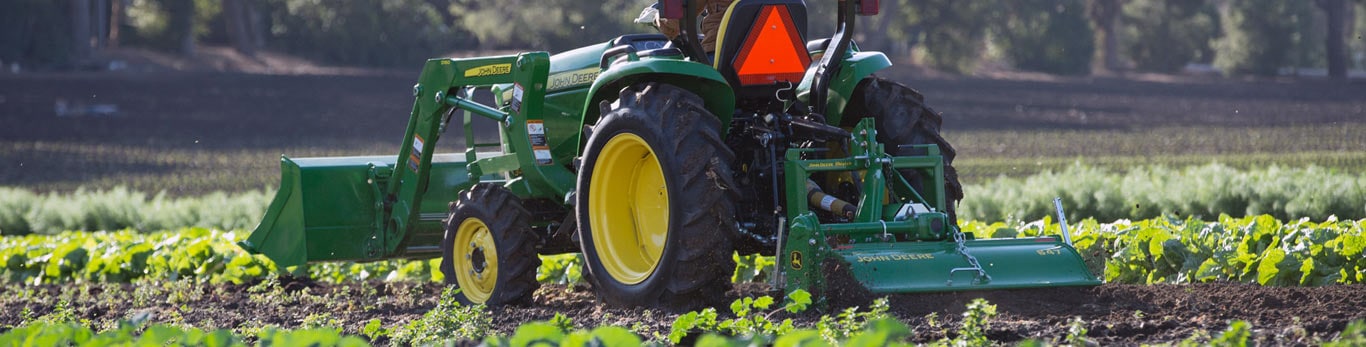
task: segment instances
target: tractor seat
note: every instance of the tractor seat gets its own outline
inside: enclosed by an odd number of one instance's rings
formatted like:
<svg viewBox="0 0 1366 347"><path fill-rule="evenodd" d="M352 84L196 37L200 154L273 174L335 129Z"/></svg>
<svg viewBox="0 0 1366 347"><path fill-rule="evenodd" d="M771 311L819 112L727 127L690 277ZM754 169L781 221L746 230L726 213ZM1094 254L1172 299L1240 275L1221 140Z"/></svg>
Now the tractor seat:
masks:
<svg viewBox="0 0 1366 347"><path fill-rule="evenodd" d="M725 13L722 24L718 30L718 47L713 65L726 79L741 99L754 98L773 98L776 90L791 88L798 84L811 62L805 43L807 16L805 4L800 0L740 0L732 3Z"/></svg>

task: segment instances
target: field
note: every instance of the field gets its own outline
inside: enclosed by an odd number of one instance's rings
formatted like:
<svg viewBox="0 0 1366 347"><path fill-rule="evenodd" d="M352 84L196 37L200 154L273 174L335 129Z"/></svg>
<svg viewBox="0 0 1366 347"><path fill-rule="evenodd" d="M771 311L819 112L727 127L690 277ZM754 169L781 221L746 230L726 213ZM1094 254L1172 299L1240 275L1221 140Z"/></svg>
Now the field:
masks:
<svg viewBox="0 0 1366 347"><path fill-rule="evenodd" d="M393 155L405 125L415 71L361 72L344 75L252 75L229 73L0 74L0 187L17 187L41 193L125 187L150 197L162 192L169 198L194 198L219 190L234 195L273 189L278 181L278 156ZM1221 163L1229 169L1193 169L1223 177L1275 166L1300 170L1315 165L1314 175L1360 181L1366 165L1366 84L1299 80L1228 80L1200 77L1065 78L1028 76L1002 78L946 77L898 68L883 75L919 89L946 119L944 134L957 146L966 195L1002 200L997 177L1034 184L1040 172L1064 173L1078 163L1116 174ZM1256 279L1227 278L1195 284L1132 284L1134 279L1087 288L891 296L885 312L909 327L911 342L932 343L964 338L974 331L964 326L989 310L970 304L982 297L995 307L990 326L975 330L991 341L1012 344L1030 339L1065 345L1070 335L1101 344L1178 343L1188 339L1200 344L1236 335L1265 344L1311 344L1339 338L1350 322L1366 319L1361 301L1366 292L1360 280L1321 287L1259 286ZM0 288L0 332L32 322L74 322L107 331L128 320L204 329L225 329L251 337L270 328L338 328L348 335L375 336L374 342L391 344L414 330L427 312L442 312L442 287L425 279L403 280L306 281L265 277L240 282L162 278L132 282L80 279L51 282L12 280ZM628 328L647 340L666 341L680 313L603 307L582 284L549 284L538 292L535 305L458 314L468 332L514 334L518 325L565 316L576 330L609 325ZM838 316L838 311L791 314L772 308L763 313L810 328L820 325L821 315ZM724 298L724 302L770 294L762 284L740 283ZM117 106L115 113L56 112L59 101L76 110L99 104ZM1205 210L1202 218L1213 221L1216 212L1240 215L1245 212ZM1092 184L1109 185L1125 181L1097 179ZM723 306L721 319L736 318ZM1056 173L1049 182L1070 182ZM1361 261L1359 248L1349 260Z"/></svg>
<svg viewBox="0 0 1366 347"><path fill-rule="evenodd" d="M387 71L343 76L292 76L215 73L0 75L0 157L6 165L0 172L0 185L67 191L80 187L107 188L121 185L147 192L167 191L170 195L195 195L217 190L273 189L278 181L278 155L303 156L394 154L402 135L411 102L411 87L418 72ZM1315 81L1231 81L1191 77L1166 82L1110 78L992 79L970 78L922 78L912 69L899 69L883 75L921 90L935 109L946 114L945 134L960 152L959 168L965 184L981 184L1000 175L1019 177L1047 170L1059 170L1077 162L1122 170L1133 163L1179 166L1219 162L1244 169L1277 163L1297 167L1313 164L1345 171L1362 171L1366 164L1366 82L1338 83ZM117 105L116 114L59 117L54 110L58 99L73 105Z"/></svg>

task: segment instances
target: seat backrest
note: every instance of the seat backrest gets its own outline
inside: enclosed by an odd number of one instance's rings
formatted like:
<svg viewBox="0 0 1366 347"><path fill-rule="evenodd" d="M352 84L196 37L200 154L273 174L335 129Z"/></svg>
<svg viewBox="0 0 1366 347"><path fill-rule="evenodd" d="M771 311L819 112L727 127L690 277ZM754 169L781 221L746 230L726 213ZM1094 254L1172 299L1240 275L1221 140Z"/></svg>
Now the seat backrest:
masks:
<svg viewBox="0 0 1366 347"><path fill-rule="evenodd" d="M801 0L737 0L727 9L718 32L717 49L713 64L739 94L772 95L772 89L786 87L788 81L794 85L799 83L804 72L810 64L810 58L806 48L807 16L805 3Z"/></svg>

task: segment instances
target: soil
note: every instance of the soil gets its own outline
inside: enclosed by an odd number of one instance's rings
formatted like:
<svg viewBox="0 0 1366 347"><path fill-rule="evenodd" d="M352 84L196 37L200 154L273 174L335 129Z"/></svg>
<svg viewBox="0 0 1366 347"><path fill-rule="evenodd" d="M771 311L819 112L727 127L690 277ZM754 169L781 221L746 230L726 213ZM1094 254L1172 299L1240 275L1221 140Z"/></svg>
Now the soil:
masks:
<svg viewBox="0 0 1366 347"><path fill-rule="evenodd" d="M1299 345L1332 338L1354 320L1366 319L1360 298L1366 297L1366 285L1284 288L1228 283L1180 285L1107 285L1088 287L902 295L889 295L890 313L913 328L915 343L955 337L967 304L980 297L997 306L997 316L991 320L987 336L997 342L1016 342L1028 339L1051 341L1066 335L1073 319L1081 319L1089 340L1104 345L1129 345L1180 341L1195 336L1215 335L1227 328L1231 320L1245 320L1252 326L1252 339L1264 345ZM353 335L371 319L379 319L387 328L404 325L434 307L443 287L436 283L382 282L352 282L337 284L295 281L239 285L177 284L77 284L29 286L11 284L0 288L0 327L19 325L28 317L50 315L63 300L75 318L89 320L93 326L110 326L120 319L142 319L152 322L188 324L202 329L221 328L243 330L271 325L292 329L311 321L331 321ZM596 300L589 289L581 287L547 286L538 290L531 305L488 308L494 334L509 334L522 323L549 320L557 314L566 315L577 327L618 326L630 328L646 337L667 335L678 313L638 308L626 309L605 306ZM740 284L727 293L727 300L770 294L766 284ZM812 310L793 316L775 315L793 318L799 327L812 327L823 312ZM825 312L840 310L833 306Z"/></svg>

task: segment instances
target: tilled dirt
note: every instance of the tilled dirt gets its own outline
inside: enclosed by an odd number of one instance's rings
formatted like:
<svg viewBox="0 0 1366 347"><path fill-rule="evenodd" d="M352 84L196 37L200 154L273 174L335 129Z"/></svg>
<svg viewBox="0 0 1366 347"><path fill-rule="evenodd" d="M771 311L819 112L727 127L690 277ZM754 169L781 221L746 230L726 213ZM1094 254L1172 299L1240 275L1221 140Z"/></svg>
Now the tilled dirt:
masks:
<svg viewBox="0 0 1366 347"><path fill-rule="evenodd" d="M1009 342L1033 339L1052 341L1066 335L1072 321L1080 318L1090 340L1106 345L1125 345L1179 341L1194 336L1216 335L1233 320L1246 320L1253 328L1253 339L1263 344L1308 344L1333 337L1351 321L1366 319L1366 285L1283 288L1229 283L1181 285L1107 285L1091 288L1067 288L904 295L890 295L890 313L912 327L916 343L954 337L968 302L982 297L998 308L987 334L994 341ZM90 326L110 327L120 320L133 319L194 326L205 329L224 328L245 331L272 325L287 328L320 323L338 325L354 335L369 321L377 318L387 327L402 326L434 307L443 287L433 283L350 282L342 284L303 282L268 283L251 285L167 284L67 284L32 286L13 284L0 287L0 331L37 317L60 314L62 304L73 319L89 321ZM666 336L679 313L637 308L614 308L601 305L588 289L581 287L545 286L536 293L535 302L527 306L488 308L495 333L507 334L524 322L548 320L560 313L582 328L610 325L629 328L648 338ZM769 294L767 285L744 284L728 292L728 299ZM821 315L813 310L792 317L798 326L813 326ZM718 308L724 317L728 308Z"/></svg>

